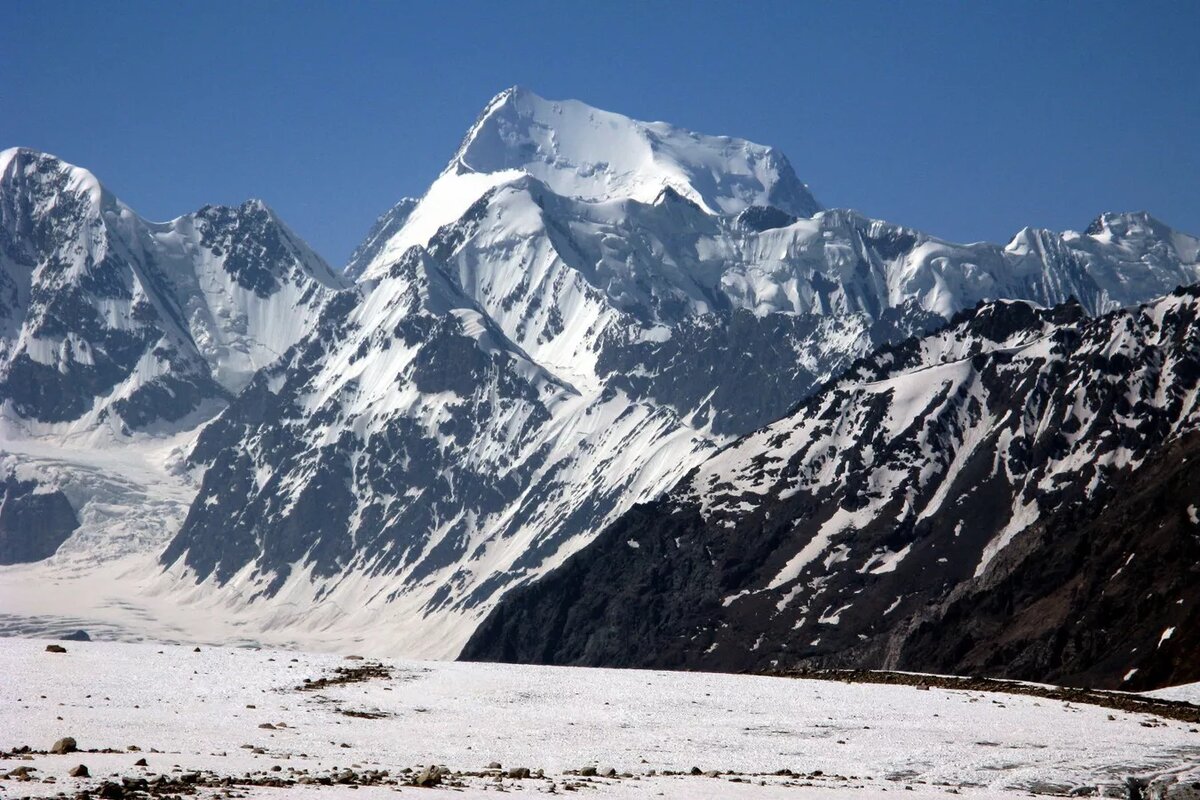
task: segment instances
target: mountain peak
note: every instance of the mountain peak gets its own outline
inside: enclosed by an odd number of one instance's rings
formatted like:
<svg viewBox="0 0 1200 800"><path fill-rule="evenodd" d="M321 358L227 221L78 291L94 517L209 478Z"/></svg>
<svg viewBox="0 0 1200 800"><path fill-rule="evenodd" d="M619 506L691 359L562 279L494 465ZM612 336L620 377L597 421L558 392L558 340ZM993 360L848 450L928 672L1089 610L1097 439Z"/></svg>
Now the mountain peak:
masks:
<svg viewBox="0 0 1200 800"><path fill-rule="evenodd" d="M0 151L0 186L40 185L47 186L47 178L54 177L52 191L68 191L89 198L91 202L98 205L107 192L98 179L89 170L73 165L54 155L26 147L14 147Z"/></svg>
<svg viewBox="0 0 1200 800"><path fill-rule="evenodd" d="M1085 231L1086 235L1095 235L1110 234L1120 236L1136 231L1151 230L1161 231L1167 229L1166 225L1152 216L1146 211L1134 212L1103 212L1093 220Z"/></svg>
<svg viewBox="0 0 1200 800"><path fill-rule="evenodd" d="M811 216L820 208L780 151L740 139L699 134L661 122L643 122L595 108L577 100L547 100L525 88L514 85L489 101L462 143L450 168L458 174L478 173L493 174L513 170L527 173L546 183L555 193L591 201L628 199L651 202L667 187L713 214L736 214L751 205L774 206L794 216Z"/></svg>

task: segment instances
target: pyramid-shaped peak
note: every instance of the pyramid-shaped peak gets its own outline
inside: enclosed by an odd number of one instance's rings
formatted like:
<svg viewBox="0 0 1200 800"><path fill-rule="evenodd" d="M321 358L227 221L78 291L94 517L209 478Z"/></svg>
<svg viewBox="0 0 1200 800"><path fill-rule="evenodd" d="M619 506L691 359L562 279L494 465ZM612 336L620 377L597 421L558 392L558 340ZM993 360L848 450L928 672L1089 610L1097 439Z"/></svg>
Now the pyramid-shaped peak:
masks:
<svg viewBox="0 0 1200 800"><path fill-rule="evenodd" d="M490 100L465 138L450 169L455 172L492 174L513 171L524 172L546 183L556 193L596 202L625 199L651 202L668 187L714 214L736 214L750 206L774 206L795 216L810 216L820 208L779 150L732 137L702 135L661 122L642 122L574 100L548 100L525 88L514 85Z"/></svg>

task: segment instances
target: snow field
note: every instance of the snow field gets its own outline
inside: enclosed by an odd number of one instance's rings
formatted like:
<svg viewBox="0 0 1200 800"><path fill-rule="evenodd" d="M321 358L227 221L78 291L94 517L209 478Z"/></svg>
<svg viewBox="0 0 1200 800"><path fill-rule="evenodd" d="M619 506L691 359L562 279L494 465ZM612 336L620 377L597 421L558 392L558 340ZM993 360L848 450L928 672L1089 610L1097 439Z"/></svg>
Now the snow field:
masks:
<svg viewBox="0 0 1200 800"><path fill-rule="evenodd" d="M1200 732L1182 723L1029 697L946 690L732 675L385 660L391 677L298 692L305 679L328 677L336 667L369 664L332 655L246 649L65 642L66 654L45 653L46 641L0 638L0 752L24 745L43 751L62 736L73 736L82 750L111 748L127 752L36 755L30 761L0 756L0 773L30 765L57 783L0 781L0 796L54 794L89 782L65 777L75 764L86 763L94 777L199 770L237 776L278 766L286 777L294 767L317 775L344 768L398 770L437 763L461 771L484 771L491 762L544 770L548 778L500 782L508 790L538 793L578 781L601 797L876 797L912 786L906 798L943 797L950 790L971 798L993 798L1123 784L1127 775L1147 777L1200 764ZM351 794L347 787L253 787L249 796L271 797ZM622 779L592 779L562 774L590 765L636 776ZM474 797L497 790L492 778L471 777L459 796ZM664 770L688 772L694 767L747 776L662 776ZM355 798L394 793L396 788L368 787L353 790ZM785 768L814 778L767 776ZM146 769L132 767L139 756L149 760Z"/></svg>

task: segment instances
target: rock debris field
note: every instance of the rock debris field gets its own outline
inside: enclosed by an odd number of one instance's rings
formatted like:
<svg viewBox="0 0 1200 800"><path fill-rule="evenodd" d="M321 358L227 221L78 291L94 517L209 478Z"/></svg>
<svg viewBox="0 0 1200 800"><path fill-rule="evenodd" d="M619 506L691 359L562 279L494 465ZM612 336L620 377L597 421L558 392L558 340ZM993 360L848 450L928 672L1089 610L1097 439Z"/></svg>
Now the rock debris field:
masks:
<svg viewBox="0 0 1200 800"><path fill-rule="evenodd" d="M49 652L45 641L0 638L0 798L258 798L444 796L471 798L507 793L632 798L878 798L1093 796L1184 799L1200 797L1200 727L1194 721L1029 695L955 688L779 677L409 661L267 650L95 642L55 642L63 652ZM1173 701L1200 702L1200 685L1164 691Z"/></svg>

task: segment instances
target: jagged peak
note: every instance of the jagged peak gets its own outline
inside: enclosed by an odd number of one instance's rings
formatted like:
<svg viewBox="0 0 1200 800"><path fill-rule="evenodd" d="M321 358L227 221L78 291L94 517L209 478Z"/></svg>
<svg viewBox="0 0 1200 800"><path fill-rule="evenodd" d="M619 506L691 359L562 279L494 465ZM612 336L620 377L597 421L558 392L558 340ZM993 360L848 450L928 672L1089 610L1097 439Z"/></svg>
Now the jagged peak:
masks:
<svg viewBox="0 0 1200 800"><path fill-rule="evenodd" d="M230 216L234 217L253 216L264 214L275 221L279 221L279 217L265 201L254 197L236 205L220 204L206 204L195 212L195 216L201 217Z"/></svg>
<svg viewBox="0 0 1200 800"><path fill-rule="evenodd" d="M1132 230L1146 230L1161 231L1170 230L1168 226L1145 211L1135 211L1131 212L1103 212L1094 219L1085 230L1085 234L1092 236L1106 234L1123 235Z"/></svg>
<svg viewBox="0 0 1200 800"><path fill-rule="evenodd" d="M37 174L56 174L66 176L67 180L63 188L78 194L86 196L95 204L99 204L108 194L105 188L92 172L84 168L74 165L55 155L27 147L14 147L0 151L0 188L25 184Z"/></svg>

